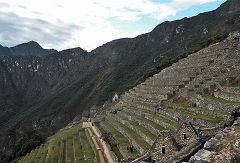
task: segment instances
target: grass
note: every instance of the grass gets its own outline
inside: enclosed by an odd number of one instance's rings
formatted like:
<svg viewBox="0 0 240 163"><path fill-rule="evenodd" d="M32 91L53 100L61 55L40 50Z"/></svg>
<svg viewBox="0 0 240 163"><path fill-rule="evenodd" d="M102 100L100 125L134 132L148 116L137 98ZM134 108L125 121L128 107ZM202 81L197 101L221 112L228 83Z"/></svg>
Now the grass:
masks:
<svg viewBox="0 0 240 163"><path fill-rule="evenodd" d="M152 140L154 141L157 137L158 136L156 136L149 131L149 130L144 127L140 125L136 122L128 119L121 115L117 115L122 119L125 120L138 129L144 134Z"/></svg>
<svg viewBox="0 0 240 163"><path fill-rule="evenodd" d="M124 153L126 153L130 155L131 156L136 156L140 153L136 150L134 150L133 153L130 153L127 149L127 148L130 144L128 140L128 139L125 138L122 134L123 133L121 133L111 125L109 123L103 122L101 124L104 129L110 131L113 135L116 141L118 147L119 147L118 149ZM118 150L117 151L113 151L119 159L121 159L121 155L119 155Z"/></svg>
<svg viewBox="0 0 240 163"><path fill-rule="evenodd" d="M160 121L164 122L176 127L179 127L179 124L176 122L168 119L159 115L160 114L156 112L155 114L155 112L144 109L139 108L136 110L142 112L147 115L151 118L156 119Z"/></svg>
<svg viewBox="0 0 240 163"><path fill-rule="evenodd" d="M61 141L62 139L66 140L67 146L67 162L74 162L74 150L75 152L76 158L76 162L82 163L86 162L90 163L94 163L95 161L95 154L86 135L87 133L82 128L82 124L76 124L78 125L73 125L70 129L68 125L67 127L61 130L54 135L48 138L48 141L44 144L32 151L24 157L18 162L23 163L24 163L33 161L37 163L42 163L40 162L49 163L56 163L60 161L61 157L62 150ZM84 155L86 156L86 160L84 160ZM81 142L82 144L82 149L81 146Z"/></svg>
<svg viewBox="0 0 240 163"><path fill-rule="evenodd" d="M125 109L124 113L125 111L127 115L129 115L133 116L142 121L143 121L151 126L156 129L160 131L166 130L165 129L165 128L159 125L152 121L145 118L132 113L133 112L127 111Z"/></svg>
<svg viewBox="0 0 240 163"><path fill-rule="evenodd" d="M110 137L112 138L107 140L109 141L107 142L109 145L111 149L111 150L115 155L118 159L119 160L123 159L124 158L119 149L117 144L118 144L116 140L115 141L114 137ZM106 133L110 132L108 130L103 128L103 126L99 125L98 128L102 133Z"/></svg>
<svg viewBox="0 0 240 163"><path fill-rule="evenodd" d="M135 141L141 148L146 149L150 147L150 145L144 140L134 131L125 125L120 122L115 120L116 119L110 118L109 117L109 121L112 123L114 123L125 130L127 134L128 133L129 134L131 138L135 140Z"/></svg>
<svg viewBox="0 0 240 163"><path fill-rule="evenodd" d="M197 114L193 112L186 110L183 109L185 108L180 108L170 109L170 108L166 110L170 112L175 112L180 113L180 114L185 116L189 116L199 119L206 121L208 121L214 123L219 123L223 121L221 118L209 116L210 115L198 114Z"/></svg>
<svg viewBox="0 0 240 163"><path fill-rule="evenodd" d="M67 162L74 162L74 158L73 145L73 137L69 137L69 139L68 137L66 141L67 143Z"/></svg>
<svg viewBox="0 0 240 163"><path fill-rule="evenodd" d="M94 163L95 154L93 149L92 148L90 143L86 135L86 134L85 130L82 130L79 132L83 146L85 158L86 161L90 163Z"/></svg>
<svg viewBox="0 0 240 163"><path fill-rule="evenodd" d="M84 162L83 159L84 161L83 154L83 150L81 148L81 144L79 136L79 134L77 134L73 136L74 143L74 147L76 155L76 161L80 163L84 163Z"/></svg>

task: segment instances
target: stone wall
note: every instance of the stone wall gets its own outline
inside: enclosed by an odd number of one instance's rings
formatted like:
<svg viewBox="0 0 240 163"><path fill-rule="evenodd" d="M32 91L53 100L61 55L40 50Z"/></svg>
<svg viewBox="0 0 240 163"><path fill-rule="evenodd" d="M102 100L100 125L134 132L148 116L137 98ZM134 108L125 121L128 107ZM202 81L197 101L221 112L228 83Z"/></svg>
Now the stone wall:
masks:
<svg viewBox="0 0 240 163"><path fill-rule="evenodd" d="M239 102L240 105L240 95L232 95L234 94L230 95L220 92L215 92L214 95L215 97L225 99L226 100Z"/></svg>

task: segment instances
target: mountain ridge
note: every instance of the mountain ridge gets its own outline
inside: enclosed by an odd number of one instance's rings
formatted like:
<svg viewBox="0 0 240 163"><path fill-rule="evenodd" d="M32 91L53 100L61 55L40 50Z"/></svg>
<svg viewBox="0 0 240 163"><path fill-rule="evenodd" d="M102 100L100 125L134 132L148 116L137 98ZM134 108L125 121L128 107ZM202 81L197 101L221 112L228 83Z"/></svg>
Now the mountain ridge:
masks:
<svg viewBox="0 0 240 163"><path fill-rule="evenodd" d="M239 10L227 15L221 15L225 10L230 11L221 7L214 11L194 17L183 19L171 22L166 22L159 25L149 33L138 36L132 39L120 39L109 42L95 49L89 53L81 49L70 49L50 55L42 57L32 56L0 56L1 64L6 68L0 74L0 78L2 97L8 96L10 100L0 102L1 110L5 110L0 116L6 118L0 124L1 135L0 146L4 154L0 157L4 160L10 160L18 156L27 151L25 150L21 152L17 151L25 142L28 137L24 137L25 133L33 133L38 137L45 138L70 122L77 116L94 105L101 107L106 101L110 100L115 93L121 94L154 74L176 62L180 59L213 43L223 40L231 32L240 28ZM33 146L37 145L33 139ZM8 95L6 90L11 90ZM11 103L17 104L11 107ZM233 3L239 3L236 1L231 1ZM14 92L14 88L19 91ZM4 81L12 81L7 83Z"/></svg>
<svg viewBox="0 0 240 163"><path fill-rule="evenodd" d="M0 56L33 56L42 56L50 54L57 53L58 51L54 49L45 49L40 46L40 44L34 41L29 41L29 42L16 45L17 46L9 47L5 47L1 45L0 46Z"/></svg>

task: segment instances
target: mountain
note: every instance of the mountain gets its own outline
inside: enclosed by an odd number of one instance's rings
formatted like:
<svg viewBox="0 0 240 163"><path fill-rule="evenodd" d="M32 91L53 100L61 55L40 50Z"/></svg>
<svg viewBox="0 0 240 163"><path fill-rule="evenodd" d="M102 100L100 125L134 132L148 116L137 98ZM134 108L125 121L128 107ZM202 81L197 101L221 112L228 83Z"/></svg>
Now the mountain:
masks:
<svg viewBox="0 0 240 163"><path fill-rule="evenodd" d="M0 151L1 159L5 161L11 160L24 154L43 141L48 136L67 124L80 115L83 111L88 109L95 105L99 108L116 93L120 94L140 83L150 76L158 72L164 68L193 53L213 43L221 41L231 32L240 29L240 5L238 0L228 0L217 9L211 12L204 13L194 17L179 20L171 22L165 22L159 25L150 32L136 37L132 39L127 38L115 40L107 43L97 48L89 53L79 48L70 49L48 55L35 56L7 55L0 57L0 97L2 97L0 103L0 115L1 119L0 124ZM38 49L35 43L32 49ZM23 54L23 50L19 50L19 54ZM38 50L32 50L36 55Z"/></svg>
<svg viewBox="0 0 240 163"><path fill-rule="evenodd" d="M240 156L235 148L230 149L233 143L238 149L238 141L240 132L235 130L240 128L239 110L240 102L240 66L239 47L240 32L233 32L225 40L209 46L178 61L171 66L166 68L135 87L126 92L119 98L115 97L115 101L103 107L95 114L91 114L90 119L85 118L80 121L76 121L63 128L38 147L27 154L26 156L19 159L18 163L33 162L84 162L94 162L95 157L97 162L103 162L98 158L105 158L109 163L126 162L155 162L149 160L154 160L157 162L189 162L190 157L194 155L192 163L200 159L206 162L215 162L218 160L228 162L238 162ZM204 146L200 145L198 136L198 144L192 128L197 128L196 133L201 132L202 137L200 141L210 140ZM222 158L216 155L216 151L221 151ZM215 156L213 161L206 152ZM92 107L90 112L93 113L96 108ZM54 146L54 152L48 151ZM90 135L92 139L85 139ZM221 142L221 146L217 145ZM228 137L227 141L224 139ZM205 159L206 156L210 158Z"/></svg>
<svg viewBox="0 0 240 163"><path fill-rule="evenodd" d="M42 56L55 53L57 52L57 50L51 49L43 49L38 43L33 41L30 41L27 43L20 44L18 45L10 48L6 47L2 47L4 46L0 45L0 56L8 56L12 55L17 56Z"/></svg>
<svg viewBox="0 0 240 163"><path fill-rule="evenodd" d="M8 55L6 56L11 55L10 49L1 45L0 46L0 56L4 55Z"/></svg>

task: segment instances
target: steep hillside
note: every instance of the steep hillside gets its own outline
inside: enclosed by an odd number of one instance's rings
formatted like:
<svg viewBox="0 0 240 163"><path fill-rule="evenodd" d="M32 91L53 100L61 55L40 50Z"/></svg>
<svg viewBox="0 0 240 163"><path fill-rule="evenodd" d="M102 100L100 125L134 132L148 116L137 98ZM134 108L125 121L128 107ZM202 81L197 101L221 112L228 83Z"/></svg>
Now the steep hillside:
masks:
<svg viewBox="0 0 240 163"><path fill-rule="evenodd" d="M89 119L70 124L65 128L61 130L51 137L42 145L19 160L19 162L91 162L93 158L98 162L104 163L121 162L136 163L145 160L153 160L166 163L188 161L191 155L196 154L191 160L207 157L203 153L210 153L217 162L216 157L220 157L216 153L207 151L212 149L222 151L221 147L224 143L218 144L213 143L219 141L225 136L234 137L234 140L222 140L227 144L232 143L237 140L238 133L231 132L232 135L222 134L230 132L229 128L236 118L234 115L240 114L240 65L240 32L230 34L227 39L223 41L203 49L196 53L192 54L169 67L128 91L114 102L100 109ZM95 153L91 157L83 154L88 152L89 149L83 148L84 143L89 143ZM205 151L200 150L207 139L211 139L204 145ZM89 138L84 140L81 137L85 134ZM237 155L235 150L233 159ZM223 157L221 161L225 161Z"/></svg>
<svg viewBox="0 0 240 163"><path fill-rule="evenodd" d="M42 57L30 56L2 56L0 64L5 69L1 69L0 79L1 87L1 97L8 97L8 102L5 100L1 101L1 110L1 117L5 119L0 125L1 135L0 144L1 156L5 161L21 155L25 153L33 146L40 142L33 140L33 144L29 143L24 146L23 145L29 137L24 133L34 133L35 138L44 138L72 121L74 117L81 115L82 111L88 109L94 105L99 107L112 97L116 91L120 94L145 80L145 79L191 53L197 51L210 44L222 40L227 36L229 32L234 31L240 27L240 8L238 0L229 0L216 10L193 17L171 22L166 22L159 25L150 33L144 34L132 39L125 39L115 40L104 45L88 53L80 49L71 49L51 55L47 55ZM17 149L24 147L22 151ZM9 108L10 104L15 104Z"/></svg>

